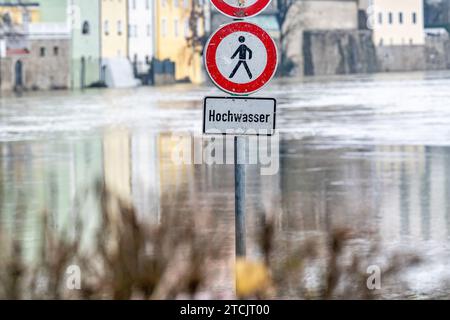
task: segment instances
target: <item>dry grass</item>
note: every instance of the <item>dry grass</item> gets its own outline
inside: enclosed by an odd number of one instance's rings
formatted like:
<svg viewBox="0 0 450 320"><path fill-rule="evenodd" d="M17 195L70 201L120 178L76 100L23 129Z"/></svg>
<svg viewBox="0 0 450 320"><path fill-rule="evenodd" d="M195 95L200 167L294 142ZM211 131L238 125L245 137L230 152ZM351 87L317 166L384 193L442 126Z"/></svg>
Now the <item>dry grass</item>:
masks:
<svg viewBox="0 0 450 320"><path fill-rule="evenodd" d="M309 237L296 245L282 240L277 240L272 227L268 226L262 237L265 250L265 260L272 273L278 297L284 298L307 299L373 299L382 298L387 293L401 295L409 289L401 280L402 272L421 263L421 259L417 255L402 252L390 253L383 252L379 241L375 235L370 235L353 232L347 229L337 229L332 231L324 237ZM372 265L378 265L381 270L382 288L378 290L371 290L366 283L369 277L368 268Z"/></svg>
<svg viewBox="0 0 450 320"><path fill-rule="evenodd" d="M84 238L88 232L79 218L75 223L75 237L54 230L46 212L42 217L42 239L38 257L33 264L24 263L23 242L0 231L0 299L157 299L198 298L200 293L208 293L223 269L233 270L230 261L234 261L233 254L227 234L211 215L197 210L189 218L172 210L164 213L164 218L159 225L153 226L142 223L131 205L115 196L99 184L97 191L101 209L99 224L90 240ZM386 290L402 293L406 290L398 280L402 271L421 262L417 256L405 254L392 254L388 256L383 253L375 236L358 234L346 229L335 230L323 237L316 236L293 242L276 233L275 224L268 222L258 233L257 241L264 258L259 261L238 261L239 270L243 270L238 277L241 284L235 297L232 273L223 279L229 282L231 297L244 298L343 299L366 299L381 298ZM380 264L383 271L383 290L372 291L367 288L367 266L378 261L385 261ZM82 273L80 290L68 290L67 285L67 268L71 265L78 265ZM25 209L17 207L18 219ZM205 297L218 298L213 292Z"/></svg>
<svg viewBox="0 0 450 320"><path fill-rule="evenodd" d="M195 221L173 214L156 227L139 222L135 211L132 207L100 186L98 190L101 206L101 217L99 225L96 229L93 244L87 249L82 246L85 241L82 236L88 233L79 219L76 223L76 236L71 239L66 235L54 232L47 213L43 213L42 230L42 240L37 261L31 267L23 264L22 241L2 241L2 256L0 260L0 299L172 299L180 296L194 297L206 280L208 262L217 259L221 253L221 240L210 241L207 233L196 230ZM78 265L82 273L81 290L67 290L67 268L72 265Z"/></svg>

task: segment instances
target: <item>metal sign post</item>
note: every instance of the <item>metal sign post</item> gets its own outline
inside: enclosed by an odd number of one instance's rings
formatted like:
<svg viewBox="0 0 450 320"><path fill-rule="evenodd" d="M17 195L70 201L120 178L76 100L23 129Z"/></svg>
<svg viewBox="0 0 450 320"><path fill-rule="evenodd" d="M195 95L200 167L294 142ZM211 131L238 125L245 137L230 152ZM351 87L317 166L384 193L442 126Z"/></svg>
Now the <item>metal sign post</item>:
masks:
<svg viewBox="0 0 450 320"><path fill-rule="evenodd" d="M246 201L246 148L247 140L244 135L271 135L275 133L276 100L271 98L252 98L235 96L247 96L259 90L269 83L275 74L278 62L278 56L275 42L265 30L255 24L241 20L258 15L270 4L271 0L211 0L214 6L222 13L236 20L233 22L222 26L212 34L206 45L204 57L206 71L215 85L224 92L232 95L232 97L206 97L204 101L203 128L203 134L229 134L234 135L234 166L235 188L235 235L236 257L246 257L246 217L245 213Z"/></svg>
<svg viewBox="0 0 450 320"><path fill-rule="evenodd" d="M234 139L234 165L235 187L235 235L236 257L246 257L246 219L245 212L246 200L245 195L246 183L245 164L246 158L245 154L246 148L246 138L241 136L236 136Z"/></svg>

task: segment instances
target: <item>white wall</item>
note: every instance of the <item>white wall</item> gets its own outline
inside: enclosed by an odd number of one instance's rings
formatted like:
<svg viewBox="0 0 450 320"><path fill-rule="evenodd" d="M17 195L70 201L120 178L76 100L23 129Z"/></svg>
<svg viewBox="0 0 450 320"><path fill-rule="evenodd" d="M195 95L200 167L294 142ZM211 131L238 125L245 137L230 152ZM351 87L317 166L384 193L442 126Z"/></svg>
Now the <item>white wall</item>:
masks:
<svg viewBox="0 0 450 320"><path fill-rule="evenodd" d="M145 72L147 69L145 62L147 56L150 60L153 56L154 52L153 31L154 31L153 22L153 13L154 7L153 0L128 0L129 10L129 52L128 57L132 63L136 54L137 58L139 72Z"/></svg>
<svg viewBox="0 0 450 320"><path fill-rule="evenodd" d="M374 41L375 45L423 45L425 42L424 27L424 21L423 0L373 0L374 12ZM403 16L403 23L400 23L399 15L401 12ZM416 16L416 21L414 24L412 16L414 12ZM389 14L392 14L392 24L389 20Z"/></svg>

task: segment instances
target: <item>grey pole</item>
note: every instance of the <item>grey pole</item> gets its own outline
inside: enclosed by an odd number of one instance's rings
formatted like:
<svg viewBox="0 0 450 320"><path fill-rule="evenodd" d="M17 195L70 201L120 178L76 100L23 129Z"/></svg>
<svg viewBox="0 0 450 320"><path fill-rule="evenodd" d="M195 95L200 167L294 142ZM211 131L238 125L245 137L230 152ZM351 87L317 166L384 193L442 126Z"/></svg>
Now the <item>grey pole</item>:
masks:
<svg viewBox="0 0 450 320"><path fill-rule="evenodd" d="M246 163L245 148L246 141L245 137L237 137L234 138L234 149L235 153L234 155L235 163L234 167L235 175L235 225L236 257L246 257L246 235L245 198L245 161Z"/></svg>

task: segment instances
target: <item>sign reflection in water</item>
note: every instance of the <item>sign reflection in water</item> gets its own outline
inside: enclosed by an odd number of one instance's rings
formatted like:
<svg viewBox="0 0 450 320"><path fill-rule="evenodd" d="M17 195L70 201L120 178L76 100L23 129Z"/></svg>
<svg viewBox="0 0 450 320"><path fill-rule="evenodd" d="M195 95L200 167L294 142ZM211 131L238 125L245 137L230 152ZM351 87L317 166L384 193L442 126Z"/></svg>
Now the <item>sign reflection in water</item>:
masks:
<svg viewBox="0 0 450 320"><path fill-rule="evenodd" d="M402 146L384 146L361 148L340 148L318 149L300 141L282 140L280 150L280 174L272 176L261 176L257 166L250 166L248 200L250 224L254 225L269 214L275 217L280 232L294 233L307 231L324 232L336 226L348 226L361 229L374 229L386 241L406 239L410 241L447 241L450 236L450 150L444 147ZM178 165L169 160L175 146L170 133L153 134L143 131L132 133L128 129L105 130L103 137L50 142L1 143L2 156L0 160L1 193L1 225L11 232L14 217L20 216L21 237L30 243L37 237L35 225L42 210L49 209L55 229L70 226L76 213L87 217L92 216L92 212L98 210L98 202L93 191L95 180L104 181L107 187L126 201L134 204L140 216L148 222L158 223L166 210L173 209L180 194L189 199L179 210L179 214L187 214L198 207L215 208L215 213L233 219L233 165ZM281 200L281 207L276 205Z"/></svg>
<svg viewBox="0 0 450 320"><path fill-rule="evenodd" d="M279 120L282 125L279 174L271 176L261 176L259 167L249 166L247 207L249 234L264 219L274 216L279 235L296 239L308 233L324 234L333 227L342 225L356 229L372 229L390 246L410 245L415 249L426 247L431 255L447 250L450 228L450 152L448 147L450 112L446 105L450 98L448 74L383 75L322 80L314 79L300 83L274 83L270 88L272 94L280 100ZM54 228L59 230L66 226L73 227L72 221L78 214L91 220L98 208L98 201L93 190L96 179L104 182L126 200L134 203L141 218L151 223L162 221L170 209L186 217L202 207L224 219L223 231L232 230L234 218L232 165L179 165L171 162L171 154L176 144L172 139L172 133L200 134L201 110L199 100L212 89L181 85L173 87L128 91L89 91L83 94L58 92L53 95L25 96L21 98L3 97L0 106L0 222L4 231L25 242L28 249L35 246L39 237L37 225L41 211L48 208ZM249 256L254 249L249 242Z"/></svg>

